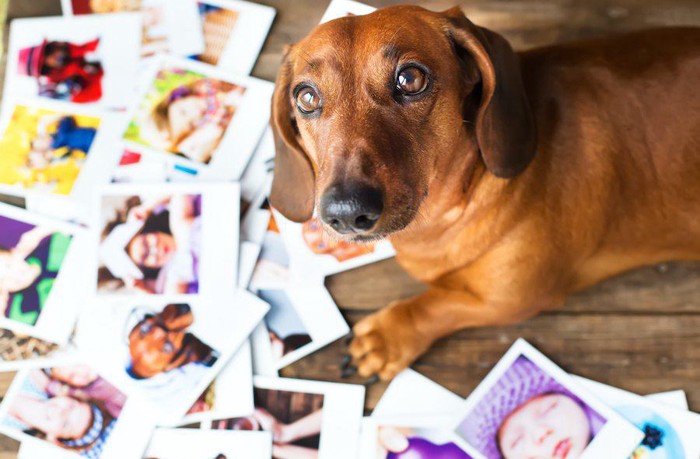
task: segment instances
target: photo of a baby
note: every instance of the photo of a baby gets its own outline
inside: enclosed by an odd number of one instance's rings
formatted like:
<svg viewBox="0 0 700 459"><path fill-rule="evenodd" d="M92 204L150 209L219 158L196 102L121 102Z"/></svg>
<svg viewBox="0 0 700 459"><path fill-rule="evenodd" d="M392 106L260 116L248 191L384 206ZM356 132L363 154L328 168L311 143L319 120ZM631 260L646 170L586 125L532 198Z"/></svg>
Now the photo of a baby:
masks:
<svg viewBox="0 0 700 459"><path fill-rule="evenodd" d="M96 52L100 44L100 38L98 37L84 43L75 43L45 39L36 45L24 48L19 51L18 68L19 75L36 79L38 86L38 95L78 103L87 103L99 101L102 96L102 81L104 74L103 67L99 60L91 56Z"/></svg>
<svg viewBox="0 0 700 459"><path fill-rule="evenodd" d="M46 227L33 225L6 217L0 215L0 304L3 308L3 317L28 325L35 325L48 299L72 240L70 235L52 231Z"/></svg>
<svg viewBox="0 0 700 459"><path fill-rule="evenodd" d="M212 159L245 93L245 88L191 71L173 67L166 67L159 71L124 136L125 140L132 141L163 152L177 155L197 163L206 164Z"/></svg>
<svg viewBox="0 0 700 459"><path fill-rule="evenodd" d="M290 299L283 290L260 290L257 295L270 305L270 310L264 319L268 330L272 349L272 353L274 361L278 361L284 356L312 342L312 338Z"/></svg>
<svg viewBox="0 0 700 459"><path fill-rule="evenodd" d="M130 358L126 368L127 375L136 380L151 380L149 385L159 386L172 383L177 379L191 379L198 380L200 376L215 364L220 354L188 330L195 320L191 307L187 303L167 304L161 311L147 312L136 308L129 317L129 323L135 318L139 319L128 329L128 344Z"/></svg>
<svg viewBox="0 0 700 459"><path fill-rule="evenodd" d="M101 211L103 229L99 252L100 266L98 272L98 292L165 294L169 293L192 294L199 292L199 263L200 259L202 195L167 194L158 196L140 197L135 195L103 197Z"/></svg>
<svg viewBox="0 0 700 459"><path fill-rule="evenodd" d="M51 110L18 105L14 110L9 124L0 142L0 183L32 189L37 189L64 195L70 194L93 145L100 122L100 118L62 113Z"/></svg>
<svg viewBox="0 0 700 459"><path fill-rule="evenodd" d="M525 355L521 355L510 366L457 427L457 434L482 454L489 459L519 459L525 457L544 457L560 459L578 459L606 423L606 419Z"/></svg>
<svg viewBox="0 0 700 459"><path fill-rule="evenodd" d="M24 380L17 382L19 388L10 399L4 402L6 408L0 423L4 430L16 431L44 441L88 458L99 458L120 416L126 400L126 396L89 367L84 365L73 365L28 371Z"/></svg>
<svg viewBox="0 0 700 459"><path fill-rule="evenodd" d="M318 458L321 435L324 395L319 394L255 388L255 411L253 416L213 421L211 425L211 429L256 431L260 430L271 432L273 437L272 458L277 459L283 459L292 457L300 459Z"/></svg>

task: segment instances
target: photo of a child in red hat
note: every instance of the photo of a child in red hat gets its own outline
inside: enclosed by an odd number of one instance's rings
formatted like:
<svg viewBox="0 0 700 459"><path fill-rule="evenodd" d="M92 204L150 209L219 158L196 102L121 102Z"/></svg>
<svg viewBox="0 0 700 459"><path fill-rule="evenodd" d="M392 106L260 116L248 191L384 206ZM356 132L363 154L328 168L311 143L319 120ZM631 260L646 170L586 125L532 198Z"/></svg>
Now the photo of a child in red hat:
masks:
<svg viewBox="0 0 700 459"><path fill-rule="evenodd" d="M23 48L19 51L18 66L19 75L36 79L39 86L39 95L46 97L80 103L97 102L102 96L102 82L104 71L101 62L92 56L97 50L100 44L100 37L87 42L78 44L65 41L53 41L45 39L38 45Z"/></svg>

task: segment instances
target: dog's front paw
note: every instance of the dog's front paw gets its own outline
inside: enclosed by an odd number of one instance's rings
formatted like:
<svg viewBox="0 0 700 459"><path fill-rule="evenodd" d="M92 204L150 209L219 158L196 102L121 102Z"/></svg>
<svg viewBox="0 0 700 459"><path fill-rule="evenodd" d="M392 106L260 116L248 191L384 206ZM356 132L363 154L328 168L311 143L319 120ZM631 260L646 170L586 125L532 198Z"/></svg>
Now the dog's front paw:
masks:
<svg viewBox="0 0 700 459"><path fill-rule="evenodd" d="M432 339L419 332L410 302L398 302L372 315L365 318L354 326L353 331L354 336L349 347L350 357L343 362L343 375L348 376L356 371L362 377L378 377L382 380L389 380L411 364L431 345Z"/></svg>

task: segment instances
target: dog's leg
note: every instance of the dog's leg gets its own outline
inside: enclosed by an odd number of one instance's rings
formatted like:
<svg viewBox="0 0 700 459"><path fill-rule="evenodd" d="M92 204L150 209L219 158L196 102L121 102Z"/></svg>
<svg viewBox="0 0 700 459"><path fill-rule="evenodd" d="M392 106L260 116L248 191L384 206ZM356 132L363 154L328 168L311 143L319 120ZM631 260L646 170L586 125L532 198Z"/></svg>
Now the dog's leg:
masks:
<svg viewBox="0 0 700 459"><path fill-rule="evenodd" d="M519 306L497 305L486 303L467 291L450 290L439 288L432 288L425 293L412 299L396 302L357 323L353 329L354 336L349 349L352 360L348 359L344 360L344 375L349 375L356 368L359 375L365 377L377 375L383 380L389 380L411 364L432 345L435 340L464 328L504 325L515 323L536 315L540 308L535 309Z"/></svg>

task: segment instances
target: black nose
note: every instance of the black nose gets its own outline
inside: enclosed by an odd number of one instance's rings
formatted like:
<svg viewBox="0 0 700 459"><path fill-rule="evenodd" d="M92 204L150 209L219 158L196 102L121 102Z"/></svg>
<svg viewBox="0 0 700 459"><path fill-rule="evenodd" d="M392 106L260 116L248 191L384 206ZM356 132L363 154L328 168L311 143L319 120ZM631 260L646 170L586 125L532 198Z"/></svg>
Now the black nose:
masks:
<svg viewBox="0 0 700 459"><path fill-rule="evenodd" d="M177 303L173 305L175 306L179 316L185 315L190 313L191 309L189 305L184 303Z"/></svg>
<svg viewBox="0 0 700 459"><path fill-rule="evenodd" d="M334 185L328 188L321 198L320 205L320 213L321 219L339 233L344 234L369 232L375 226L380 217L383 210L383 196L381 191L372 187L353 184L344 184L342 185Z"/></svg>

